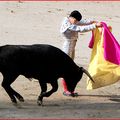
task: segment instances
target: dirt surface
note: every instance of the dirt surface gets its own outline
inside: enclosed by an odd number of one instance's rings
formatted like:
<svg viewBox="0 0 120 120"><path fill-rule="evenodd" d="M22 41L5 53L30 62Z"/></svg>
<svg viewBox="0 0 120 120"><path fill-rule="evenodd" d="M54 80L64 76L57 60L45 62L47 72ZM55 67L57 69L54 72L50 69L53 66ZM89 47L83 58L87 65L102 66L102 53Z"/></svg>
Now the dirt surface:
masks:
<svg viewBox="0 0 120 120"><path fill-rule="evenodd" d="M75 9L80 10L85 18L91 18L95 20L104 21L111 25L113 28L113 32L118 40L120 40L119 27L120 29L120 12L119 10L120 6L120 2L21 2L23 3L15 2L0 2L0 45L11 44L33 44L40 43L51 44L60 48L62 47L63 40L62 39L59 32L60 25L63 18L65 16L71 11ZM16 81L11 86L24 97L25 101L26 102L22 103L18 102L17 106L12 104L9 98L4 89L0 85L0 118L120 118L120 82L117 82L116 84L95 90L89 91L86 90L86 76L84 75L82 79L78 84L76 88L76 92L80 93L78 97L67 97L62 94L63 90L59 79L59 87L58 91L48 98L44 98L44 106L37 106L37 98L41 91L38 82L35 80L30 81L23 76L19 76ZM78 42L76 48L76 55L75 62L80 66L84 66L86 69L89 64L91 50L87 47L89 42L91 33L90 33L81 34ZM0 84L3 78L1 73L0 76ZM51 87L49 84L48 86L49 90Z"/></svg>

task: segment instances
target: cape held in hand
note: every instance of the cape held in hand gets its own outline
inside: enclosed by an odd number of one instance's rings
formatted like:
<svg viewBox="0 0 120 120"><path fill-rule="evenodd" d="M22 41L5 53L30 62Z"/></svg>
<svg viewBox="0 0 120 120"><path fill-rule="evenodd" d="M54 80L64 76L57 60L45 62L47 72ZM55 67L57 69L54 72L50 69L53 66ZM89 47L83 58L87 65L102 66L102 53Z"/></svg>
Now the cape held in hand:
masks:
<svg viewBox="0 0 120 120"><path fill-rule="evenodd" d="M120 46L119 44L113 35L110 30L110 27L106 27L108 26L103 22L101 22L102 26L103 27L97 28L92 32L92 38L90 42L89 47L92 48L91 58L90 63L88 69L89 72L93 78L95 82L94 83L92 82L88 79L87 82L87 90L95 89L98 88L113 84L114 83L116 83L119 79L120 81Z"/></svg>

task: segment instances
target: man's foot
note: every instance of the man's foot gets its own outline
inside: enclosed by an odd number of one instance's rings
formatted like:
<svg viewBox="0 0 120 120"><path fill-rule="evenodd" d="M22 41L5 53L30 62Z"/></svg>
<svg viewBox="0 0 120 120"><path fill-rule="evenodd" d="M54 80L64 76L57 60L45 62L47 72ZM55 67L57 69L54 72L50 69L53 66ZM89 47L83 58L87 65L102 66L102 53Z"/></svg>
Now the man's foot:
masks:
<svg viewBox="0 0 120 120"><path fill-rule="evenodd" d="M76 97L80 95L76 92L71 94L75 95L73 96Z"/></svg>
<svg viewBox="0 0 120 120"><path fill-rule="evenodd" d="M72 93L68 91L64 91L63 94L65 96L77 97L78 95L78 93L73 93L75 92Z"/></svg>

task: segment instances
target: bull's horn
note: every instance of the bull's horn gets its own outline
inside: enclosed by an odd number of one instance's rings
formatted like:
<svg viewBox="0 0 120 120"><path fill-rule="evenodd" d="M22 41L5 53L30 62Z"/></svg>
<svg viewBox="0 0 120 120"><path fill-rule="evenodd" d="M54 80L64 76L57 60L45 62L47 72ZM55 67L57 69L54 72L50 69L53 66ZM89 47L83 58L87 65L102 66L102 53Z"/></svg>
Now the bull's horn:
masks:
<svg viewBox="0 0 120 120"><path fill-rule="evenodd" d="M95 82L88 71L86 69L82 68L82 71L89 77L91 81L95 83Z"/></svg>

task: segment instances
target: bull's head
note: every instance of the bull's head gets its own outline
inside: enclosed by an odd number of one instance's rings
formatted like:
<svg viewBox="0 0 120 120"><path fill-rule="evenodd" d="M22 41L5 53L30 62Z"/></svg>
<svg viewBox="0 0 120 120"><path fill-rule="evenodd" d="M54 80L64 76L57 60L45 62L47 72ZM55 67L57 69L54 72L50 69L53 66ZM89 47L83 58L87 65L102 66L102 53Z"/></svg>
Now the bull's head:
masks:
<svg viewBox="0 0 120 120"><path fill-rule="evenodd" d="M77 84L81 79L84 72L90 79L90 81L91 79L93 83L95 81L93 79L87 70L82 67L79 67L79 68L78 72L72 73L72 75L70 75L70 76L66 82L68 90L71 92L74 92L75 88ZM68 82L68 80L69 80L69 81Z"/></svg>

